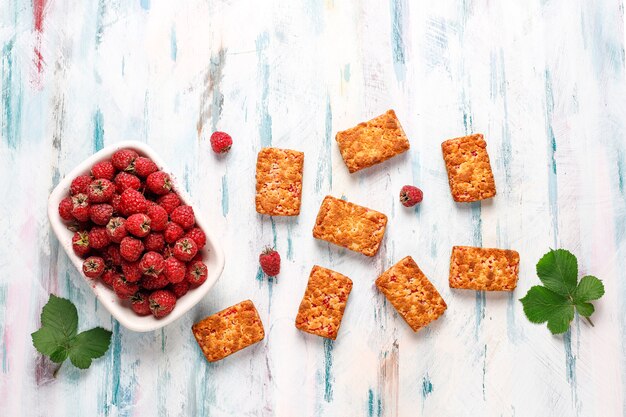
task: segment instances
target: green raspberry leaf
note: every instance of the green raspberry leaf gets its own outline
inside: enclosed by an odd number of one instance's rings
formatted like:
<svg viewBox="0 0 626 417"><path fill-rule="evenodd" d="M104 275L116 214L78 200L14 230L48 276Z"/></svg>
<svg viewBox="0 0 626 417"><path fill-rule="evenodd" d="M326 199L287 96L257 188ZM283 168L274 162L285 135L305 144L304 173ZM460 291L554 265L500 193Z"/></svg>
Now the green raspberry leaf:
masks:
<svg viewBox="0 0 626 417"><path fill-rule="evenodd" d="M77 336L72 339L69 354L70 360L73 365L81 369L85 369L90 366L93 359L101 357L108 350L111 340L112 332L99 327L97 327L78 334Z"/></svg>
<svg viewBox="0 0 626 417"><path fill-rule="evenodd" d="M545 287L560 295L567 296L573 294L576 288L578 271L578 266L576 257L569 251L562 249L552 250L544 255L538 262L536 267L537 275Z"/></svg>
<svg viewBox="0 0 626 417"><path fill-rule="evenodd" d="M524 307L524 311L529 320L534 323L539 323L548 322L548 327L553 334L564 333L567 329L574 315L574 309L572 305L568 303L566 298L542 286L533 286L528 292L526 296L520 300Z"/></svg>
<svg viewBox="0 0 626 417"><path fill-rule="evenodd" d="M595 309L593 305L594 304L582 302L584 303L580 303L576 304L576 311L582 316L586 317L590 317L593 313Z"/></svg>
<svg viewBox="0 0 626 417"><path fill-rule="evenodd" d="M69 339L77 334L78 316L76 308L69 300L51 294L48 303L42 308L41 320L42 326L59 333L59 335Z"/></svg>
<svg viewBox="0 0 626 417"><path fill-rule="evenodd" d="M580 302L585 302L593 300L597 300L603 296L605 292L604 286L601 280L593 276L584 276L580 281L576 289L575 296L576 300Z"/></svg>
<svg viewBox="0 0 626 417"><path fill-rule="evenodd" d="M47 327L43 327L31 334L34 347L41 353L46 356L50 356L56 352L66 341L63 335Z"/></svg>

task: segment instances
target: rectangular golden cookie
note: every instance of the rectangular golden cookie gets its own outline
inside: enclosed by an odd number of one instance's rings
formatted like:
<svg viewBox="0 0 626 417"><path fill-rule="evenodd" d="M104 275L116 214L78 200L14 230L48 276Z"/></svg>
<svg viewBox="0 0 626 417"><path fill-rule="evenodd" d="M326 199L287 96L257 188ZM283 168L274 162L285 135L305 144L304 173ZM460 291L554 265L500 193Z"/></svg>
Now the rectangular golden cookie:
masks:
<svg viewBox="0 0 626 417"><path fill-rule="evenodd" d="M460 246L453 246L450 263L449 287L453 288L492 291L513 291L517 284L520 257L518 251L497 249Z"/></svg>
<svg viewBox="0 0 626 417"><path fill-rule="evenodd" d="M442 151L448 174L449 183L453 199L458 202L472 202L496 196L496 188L485 141L481 133L468 136L451 139L442 143Z"/></svg>
<svg viewBox="0 0 626 417"><path fill-rule="evenodd" d="M264 336L264 328L254 304L249 299L240 303L227 308L196 323L192 327L192 331L207 360L213 362L220 360L236 352L262 340Z"/></svg>
<svg viewBox="0 0 626 417"><path fill-rule="evenodd" d="M436 289L423 273L411 257L407 256L383 273L376 281L376 285L412 329L416 332L443 314L447 307L445 302Z"/></svg>
<svg viewBox="0 0 626 417"><path fill-rule="evenodd" d="M385 232L387 221L387 216L379 212L330 196L326 196L320 207L313 230L314 237L361 253L368 256L374 256L377 252Z"/></svg>
<svg viewBox="0 0 626 417"><path fill-rule="evenodd" d="M264 148L259 152L256 167L256 211L261 214L281 216L294 216L300 213L304 156L303 152L286 149L270 148Z"/></svg>
<svg viewBox="0 0 626 417"><path fill-rule="evenodd" d="M299 330L334 340L336 339L348 298L352 288L352 281L346 276L334 271L315 265L312 269L305 293L300 305L295 324Z"/></svg>
<svg viewBox="0 0 626 417"><path fill-rule="evenodd" d="M354 127L337 133L336 138L342 156L351 174L355 172L382 162L406 151L410 148L409 142L393 110L388 110L387 112L366 122L361 123Z"/></svg>

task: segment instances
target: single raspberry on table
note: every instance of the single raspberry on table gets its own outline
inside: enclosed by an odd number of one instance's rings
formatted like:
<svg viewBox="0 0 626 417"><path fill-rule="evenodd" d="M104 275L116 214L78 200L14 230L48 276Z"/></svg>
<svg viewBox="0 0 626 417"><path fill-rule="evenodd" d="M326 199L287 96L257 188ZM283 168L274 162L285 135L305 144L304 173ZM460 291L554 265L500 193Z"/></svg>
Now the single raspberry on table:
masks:
<svg viewBox="0 0 626 417"><path fill-rule="evenodd" d="M206 265L202 261L198 260L190 263L187 268L186 280L192 288L196 288L203 284L206 280L208 275L208 270Z"/></svg>
<svg viewBox="0 0 626 417"><path fill-rule="evenodd" d="M113 282L112 286L114 291L119 298L126 300L133 296L139 289L139 285L136 283L130 282L126 279L124 275L119 275Z"/></svg>
<svg viewBox="0 0 626 417"><path fill-rule="evenodd" d="M130 297L131 305L132 310L137 314L141 316L151 315L150 305L149 301L148 296L145 292L139 291L134 294L134 295Z"/></svg>
<svg viewBox="0 0 626 417"><path fill-rule="evenodd" d="M89 256L83 263L82 269L84 274L89 278L96 278L100 277L103 273L105 268L105 263L102 257L94 256Z"/></svg>
<svg viewBox="0 0 626 417"><path fill-rule="evenodd" d="M94 226L89 232L89 242L91 247L95 249L102 249L109 245L111 242L105 227L98 226Z"/></svg>
<svg viewBox="0 0 626 417"><path fill-rule="evenodd" d="M185 295L188 291L190 287L189 283L185 280L175 284L170 284L167 288L178 298L180 298Z"/></svg>
<svg viewBox="0 0 626 417"><path fill-rule="evenodd" d="M86 175L80 175L72 180L70 187L70 194L73 195L81 193L87 194L87 189L89 185L93 180L92 176Z"/></svg>
<svg viewBox="0 0 626 417"><path fill-rule="evenodd" d="M192 207L188 205L182 205L175 208L170 215L170 219L174 222L181 226L184 230L191 228L195 223L195 217L194 212Z"/></svg>
<svg viewBox="0 0 626 417"><path fill-rule="evenodd" d="M166 227L164 233L164 238L166 242L170 244L174 243L181 238L184 234L184 230L177 224L173 222L169 222Z"/></svg>
<svg viewBox="0 0 626 417"><path fill-rule="evenodd" d="M113 182L115 183L117 193L122 193L125 189L131 188L137 190L141 187L141 181L138 177L127 172L122 171L118 173L115 177Z"/></svg>
<svg viewBox="0 0 626 417"><path fill-rule="evenodd" d="M127 236L122 239L120 243L120 252L123 258L128 261L133 262L137 261L140 257L144 250L144 246L142 241L133 237Z"/></svg>
<svg viewBox="0 0 626 417"><path fill-rule="evenodd" d="M137 213L128 217L126 221L125 226L126 230L131 234L138 237L145 237L150 233L151 227L150 228L151 223L150 218L145 214L141 213Z"/></svg>
<svg viewBox="0 0 626 417"><path fill-rule="evenodd" d="M78 193L72 197L72 208L71 213L74 218L80 222L85 222L89 220L89 199L87 195L82 193Z"/></svg>
<svg viewBox="0 0 626 417"><path fill-rule="evenodd" d="M212 149L215 153L220 154L225 153L229 151L232 145L232 138L229 134L220 131L216 131L211 135L210 140L211 145Z"/></svg>
<svg viewBox="0 0 626 417"><path fill-rule="evenodd" d="M272 277L278 275L280 271L281 258L278 252L271 248L267 248L259 255L259 262L264 273L267 275Z"/></svg>
<svg viewBox="0 0 626 417"><path fill-rule="evenodd" d="M196 254L198 250L197 245L192 239L188 238L183 238L176 241L173 251L173 255L178 259L185 262L190 261Z"/></svg>
<svg viewBox="0 0 626 417"><path fill-rule="evenodd" d="M97 179L92 181L88 187L87 193L90 203L101 203L110 201L115 191L115 187L113 183L107 179Z"/></svg>
<svg viewBox="0 0 626 417"><path fill-rule="evenodd" d="M184 280L187 272L186 264L175 257L171 256L166 259L163 272L166 277L170 283L178 283Z"/></svg>
<svg viewBox="0 0 626 417"><path fill-rule="evenodd" d="M154 276L158 276L163 271L165 266L165 262L161 254L153 251L145 253L142 257L139 266L144 275Z"/></svg>
<svg viewBox="0 0 626 417"><path fill-rule="evenodd" d="M166 210L167 213L169 214L177 207L182 203L178 195L174 191L169 193L162 196L157 199L157 203Z"/></svg>
<svg viewBox="0 0 626 417"><path fill-rule="evenodd" d="M134 165L134 170L135 174L142 178L146 178L152 173L158 171L158 167L156 165L151 159L144 157L139 157L135 158Z"/></svg>
<svg viewBox="0 0 626 417"><path fill-rule="evenodd" d="M152 232L145 237L143 241L144 245L146 251L162 252L165 246L165 241L162 233L156 233Z"/></svg>
<svg viewBox="0 0 626 417"><path fill-rule="evenodd" d="M168 214L164 208L157 204L151 204L147 209L146 213L150 219L151 223L150 223L152 231L164 231L168 221Z"/></svg>
<svg viewBox="0 0 626 417"><path fill-rule="evenodd" d="M146 182L148 189L152 192L157 195L164 195L170 192L172 188L172 185L170 177L168 174L162 171L157 171L152 173L147 177Z"/></svg>
<svg viewBox="0 0 626 417"><path fill-rule="evenodd" d="M138 156L137 152L131 149L120 149L113 154L111 158L111 162L114 167L118 170L123 171L130 171L134 170L133 162Z"/></svg>
<svg viewBox="0 0 626 417"><path fill-rule="evenodd" d="M128 282L137 282L141 279L143 274L140 266L138 261L134 262L130 262L123 259L121 265L122 272Z"/></svg>
<svg viewBox="0 0 626 417"><path fill-rule="evenodd" d="M66 221L70 221L74 219L74 215L73 217L72 212L74 206L71 197L66 197L60 201L58 208L58 211L61 218Z"/></svg>
<svg viewBox="0 0 626 417"><path fill-rule="evenodd" d="M133 214L140 213L145 213L147 209L148 204L146 199L143 194L136 190L132 189L126 189L121 195L119 206L119 211L124 215L129 216Z"/></svg>
<svg viewBox="0 0 626 417"><path fill-rule="evenodd" d="M140 283L141 287L147 290L155 290L165 288L169 283L168 279L166 278L164 274L160 274L157 276L151 276L147 275L143 277Z"/></svg>
<svg viewBox="0 0 626 417"><path fill-rule="evenodd" d="M87 231L78 231L73 234L72 240L72 246L74 251L79 257L83 257L89 252L90 248L89 235Z"/></svg>
<svg viewBox="0 0 626 417"><path fill-rule="evenodd" d="M111 181L113 180L116 171L115 168L110 161L102 161L97 163L92 167L91 172L92 176L97 179L105 179Z"/></svg>
<svg viewBox="0 0 626 417"><path fill-rule="evenodd" d="M122 262L122 259L119 247L120 246L115 244L111 244L101 251L101 254L107 265L114 266L120 266Z"/></svg>
<svg viewBox="0 0 626 417"><path fill-rule="evenodd" d="M423 198L423 192L418 188L414 186L410 185L406 185L401 188L400 194L400 202L406 207L412 207L421 202Z"/></svg>
<svg viewBox="0 0 626 417"><path fill-rule="evenodd" d="M111 241L115 243L120 243L123 238L127 236L128 233L125 226L126 220L122 217L114 217L109 220L106 226L107 233Z"/></svg>
<svg viewBox="0 0 626 417"><path fill-rule="evenodd" d="M98 225L106 225L109 221L113 213L113 208L111 205L104 203L100 204L95 204L90 206L89 211L90 218L92 222Z"/></svg>
<svg viewBox="0 0 626 417"><path fill-rule="evenodd" d="M152 292L149 297L150 309L154 317L161 318L166 316L171 313L174 308L176 304L176 296L172 292L165 290L159 290Z"/></svg>
<svg viewBox="0 0 626 417"><path fill-rule="evenodd" d="M198 227L194 227L188 231L184 236L185 237L190 238L194 240L198 247L198 250L203 249L206 244L206 236L204 232Z"/></svg>
<svg viewBox="0 0 626 417"><path fill-rule="evenodd" d="M108 286L112 287L114 281L119 278L120 275L115 268L105 268L105 270L101 277L102 282Z"/></svg>

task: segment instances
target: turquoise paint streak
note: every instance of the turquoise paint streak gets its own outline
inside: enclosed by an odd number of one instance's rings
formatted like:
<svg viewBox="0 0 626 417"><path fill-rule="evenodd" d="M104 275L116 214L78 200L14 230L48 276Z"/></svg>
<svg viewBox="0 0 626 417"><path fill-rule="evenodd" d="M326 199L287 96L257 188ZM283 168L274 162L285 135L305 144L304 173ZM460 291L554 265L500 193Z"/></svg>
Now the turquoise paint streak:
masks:
<svg viewBox="0 0 626 417"><path fill-rule="evenodd" d="M345 82L349 82L351 78L351 68L350 63L344 65L343 76Z"/></svg>
<svg viewBox="0 0 626 417"><path fill-rule="evenodd" d="M293 260L293 246L292 235L293 223L288 223L287 226L287 259L289 260Z"/></svg>
<svg viewBox="0 0 626 417"><path fill-rule="evenodd" d="M422 384L422 398L424 399L433 392L433 386L428 374L427 374L423 377Z"/></svg>
<svg viewBox="0 0 626 417"><path fill-rule="evenodd" d="M405 60L405 47L403 37L404 26L403 17L405 14L406 5L404 0L391 0L390 3L391 25L392 58L397 81L404 81L406 73Z"/></svg>
<svg viewBox="0 0 626 417"><path fill-rule="evenodd" d="M106 9L106 5L105 0L99 0L98 4L98 8L96 18L95 44L97 50L101 42L104 31L104 23L103 25L104 14Z"/></svg>
<svg viewBox="0 0 626 417"><path fill-rule="evenodd" d="M333 398L333 389L332 385L334 381L332 374L333 354L332 356L333 346L333 341L330 339L324 339L324 400L327 402L331 402Z"/></svg>
<svg viewBox="0 0 626 417"><path fill-rule="evenodd" d="M229 203L228 184L226 175L223 175L222 178L222 202L221 200L222 212L223 216L226 217L229 211Z"/></svg>
<svg viewBox="0 0 626 417"><path fill-rule="evenodd" d="M209 71L210 82L212 86L211 117L211 124L213 131L218 130L217 126L222 114L224 101L224 97L221 91L221 84L223 77L223 69L225 64L226 52L225 48L220 48L217 53L211 55Z"/></svg>
<svg viewBox="0 0 626 417"><path fill-rule="evenodd" d="M100 110L98 108L93 115L93 151L96 152L104 148L104 127L103 116Z"/></svg>
<svg viewBox="0 0 626 417"><path fill-rule="evenodd" d="M19 131L21 126L23 95L21 80L14 61L14 55L15 39L12 39L3 46L0 67L2 71L2 81L1 85L2 89L1 98L1 108L0 131L9 148L16 149L19 143L20 137Z"/></svg>
<svg viewBox="0 0 626 417"><path fill-rule="evenodd" d="M473 235L473 244L478 247L482 247L482 234L481 229L482 225L481 212L481 204L479 201L471 203L471 219ZM485 316L486 297L484 291L476 291L475 300L475 337L478 339L480 332L482 322Z"/></svg>
<svg viewBox="0 0 626 417"><path fill-rule="evenodd" d="M259 134L262 147L268 147L272 145L272 119L269 110L269 76L270 70L268 60L266 55L266 51L269 46L269 36L268 32L263 32L258 37L256 41L256 45L258 64L258 74L262 90L260 104L258 109L260 118L259 130Z"/></svg>
<svg viewBox="0 0 626 417"><path fill-rule="evenodd" d="M170 57L172 61L176 61L177 57L177 40L176 31L174 26L172 26L170 33Z"/></svg>
<svg viewBox="0 0 626 417"><path fill-rule="evenodd" d="M326 98L325 129L324 141L320 150L316 175L315 188L316 193L321 192L324 183L328 182L328 190L332 190L332 163L331 152L332 130L332 111L329 94Z"/></svg>
<svg viewBox="0 0 626 417"><path fill-rule="evenodd" d="M141 7L145 10L149 10L151 6L151 1L149 0L140 0L140 3Z"/></svg>

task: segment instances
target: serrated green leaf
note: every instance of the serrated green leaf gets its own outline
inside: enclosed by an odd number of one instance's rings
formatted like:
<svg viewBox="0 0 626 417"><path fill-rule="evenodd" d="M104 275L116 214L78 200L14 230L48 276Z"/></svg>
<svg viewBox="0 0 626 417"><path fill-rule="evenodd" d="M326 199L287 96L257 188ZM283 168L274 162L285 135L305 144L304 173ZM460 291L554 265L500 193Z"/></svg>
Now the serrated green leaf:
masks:
<svg viewBox="0 0 626 417"><path fill-rule="evenodd" d="M565 297L541 286L533 286L528 292L525 297L520 300L522 302L524 311L526 315L531 322L538 323L548 322L548 327L553 334L565 332L574 315L574 309L572 305L568 305Z"/></svg>
<svg viewBox="0 0 626 417"><path fill-rule="evenodd" d="M60 363L66 360L68 356L68 351L66 347L63 346L58 348L50 355L49 356L52 361L56 363Z"/></svg>
<svg viewBox="0 0 626 417"><path fill-rule="evenodd" d="M546 288L558 294L565 296L571 296L576 289L578 272L577 258L570 252L562 248L557 250L552 250L544 255L539 261L536 268L538 277Z"/></svg>
<svg viewBox="0 0 626 417"><path fill-rule="evenodd" d="M72 339L69 351L69 357L73 365L81 369L85 369L90 366L93 359L101 357L109 348L112 332L111 332L100 327L96 327L87 331L82 332Z"/></svg>
<svg viewBox="0 0 626 417"><path fill-rule="evenodd" d="M66 338L58 332L50 328L46 327L43 327L31 334L33 345L39 352L47 356L51 356L60 346L67 342Z"/></svg>
<svg viewBox="0 0 626 417"><path fill-rule="evenodd" d="M72 302L66 299L51 294L49 300L42 310L41 317L42 326L50 329L59 333L68 340L76 335L78 324L78 316L76 308Z"/></svg>
<svg viewBox="0 0 626 417"><path fill-rule="evenodd" d="M582 302L583 303L578 303L575 305L577 313L585 317L590 317L593 313L595 310L594 306L590 303Z"/></svg>
<svg viewBox="0 0 626 417"><path fill-rule="evenodd" d="M600 298L604 295L605 291L602 281L597 278L593 276L584 276L580 281L576 289L575 295L575 299L578 303L587 301L596 300Z"/></svg>

